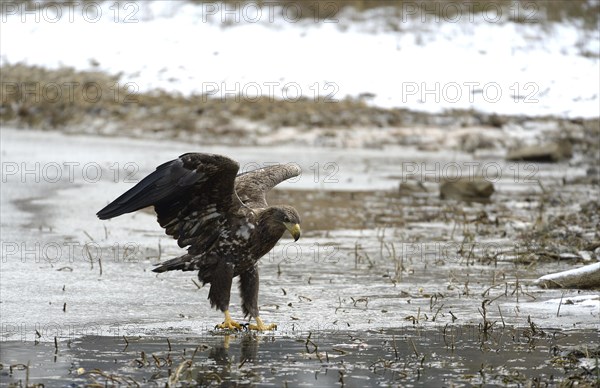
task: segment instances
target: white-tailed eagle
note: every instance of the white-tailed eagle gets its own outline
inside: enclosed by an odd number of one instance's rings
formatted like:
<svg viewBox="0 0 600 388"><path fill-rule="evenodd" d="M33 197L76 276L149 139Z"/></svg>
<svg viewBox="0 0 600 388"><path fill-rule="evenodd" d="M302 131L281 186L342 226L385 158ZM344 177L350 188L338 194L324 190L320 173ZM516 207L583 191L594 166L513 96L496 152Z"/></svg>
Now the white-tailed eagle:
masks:
<svg viewBox="0 0 600 388"><path fill-rule="evenodd" d="M198 271L198 278L203 284L210 283L209 299L212 306L224 311L225 319L217 328L228 329L239 329L243 326L232 320L229 313L230 291L233 277L240 277L239 287L242 299L242 309L245 315L255 318L257 325L248 325L249 330L273 330L276 324L265 325L259 317L258 302L259 279L257 261L271 250L287 229L296 241L301 235L299 214L292 206L268 206L265 196L267 192L282 181L297 176L301 173L300 168L292 164L271 166L239 174L239 164L233 160L220 155L197 153L187 153L176 159L163 164L133 187L97 213L99 219L108 219L150 206L154 206L160 226L164 228L166 233L176 239L180 248L188 247L186 254L162 263L152 271L159 272L175 270Z"/></svg>

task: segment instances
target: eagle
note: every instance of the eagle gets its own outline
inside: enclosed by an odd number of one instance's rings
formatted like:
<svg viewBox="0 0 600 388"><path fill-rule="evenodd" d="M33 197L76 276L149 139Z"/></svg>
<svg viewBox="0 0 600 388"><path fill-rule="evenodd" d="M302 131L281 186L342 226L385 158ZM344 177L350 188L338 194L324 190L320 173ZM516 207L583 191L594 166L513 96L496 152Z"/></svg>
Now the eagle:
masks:
<svg viewBox="0 0 600 388"><path fill-rule="evenodd" d="M269 206L266 201L266 193L280 182L301 175L301 169L295 164L279 164L240 173L238 162L222 155L202 153L187 153L174 160L162 164L153 172L97 213L100 219L105 220L152 206L156 212L158 222L168 235L173 237L181 248L187 247L187 253L159 264L153 271L158 273L175 270L188 271L198 271L198 278L204 284L210 283L208 298L212 307L220 309L224 314L224 322L215 326L220 329L241 330L244 326L232 319L229 312L230 295L233 278L239 276L239 287L244 315L255 319L257 325L247 324L247 329L262 331L277 329L275 324L266 324L260 319L258 305L259 275L257 264L260 258L270 251L287 230L296 241L301 237L300 216L293 207L285 205Z"/></svg>

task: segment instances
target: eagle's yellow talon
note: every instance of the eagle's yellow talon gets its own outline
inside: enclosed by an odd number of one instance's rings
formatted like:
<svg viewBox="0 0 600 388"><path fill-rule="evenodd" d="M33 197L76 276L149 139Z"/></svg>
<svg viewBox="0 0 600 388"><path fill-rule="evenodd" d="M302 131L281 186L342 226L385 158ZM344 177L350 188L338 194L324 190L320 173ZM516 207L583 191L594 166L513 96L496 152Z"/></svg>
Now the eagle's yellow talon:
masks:
<svg viewBox="0 0 600 388"><path fill-rule="evenodd" d="M230 315L228 311L225 311L224 314L225 314L225 318L224 322L215 326L215 328L220 329L237 330L241 330L243 327L243 325L231 319Z"/></svg>
<svg viewBox="0 0 600 388"><path fill-rule="evenodd" d="M220 329L236 330L240 330L244 327L241 324L235 321L232 321L228 322L224 322L215 326L215 328Z"/></svg>
<svg viewBox="0 0 600 388"><path fill-rule="evenodd" d="M248 325L248 330L266 331L275 330L277 329L277 325L273 323L273 324L266 325L260 318L261 317L255 317L257 323L256 325L252 324Z"/></svg>

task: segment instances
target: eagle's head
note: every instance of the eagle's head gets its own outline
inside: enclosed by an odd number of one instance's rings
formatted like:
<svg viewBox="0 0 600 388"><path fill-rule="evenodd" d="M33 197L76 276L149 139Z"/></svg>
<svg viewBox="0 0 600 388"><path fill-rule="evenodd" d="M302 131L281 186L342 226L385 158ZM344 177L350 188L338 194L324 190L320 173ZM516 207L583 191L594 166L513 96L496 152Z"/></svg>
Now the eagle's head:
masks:
<svg viewBox="0 0 600 388"><path fill-rule="evenodd" d="M293 207L285 205L278 206L272 206L273 212L271 216L271 221L281 223L290 233L296 242L300 238L301 234L300 222L300 217L297 211Z"/></svg>

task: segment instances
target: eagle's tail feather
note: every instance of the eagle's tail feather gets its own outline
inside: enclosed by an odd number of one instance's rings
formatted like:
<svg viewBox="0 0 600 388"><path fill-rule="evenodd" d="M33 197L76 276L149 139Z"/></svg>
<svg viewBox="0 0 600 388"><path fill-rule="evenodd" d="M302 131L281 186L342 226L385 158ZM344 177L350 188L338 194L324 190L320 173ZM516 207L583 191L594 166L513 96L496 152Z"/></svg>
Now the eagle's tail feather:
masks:
<svg viewBox="0 0 600 388"><path fill-rule="evenodd" d="M177 270L187 271L198 270L198 268L193 260L194 256L189 254L184 255L161 263L151 271L155 272L160 273L168 271Z"/></svg>
<svg viewBox="0 0 600 388"><path fill-rule="evenodd" d="M153 269L153 272L159 273L176 270L187 271L198 271L198 277L202 284L211 283L217 262L216 258L212 257L204 257L191 254L186 254L181 256L164 262L157 265L157 267Z"/></svg>

